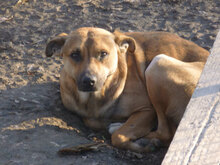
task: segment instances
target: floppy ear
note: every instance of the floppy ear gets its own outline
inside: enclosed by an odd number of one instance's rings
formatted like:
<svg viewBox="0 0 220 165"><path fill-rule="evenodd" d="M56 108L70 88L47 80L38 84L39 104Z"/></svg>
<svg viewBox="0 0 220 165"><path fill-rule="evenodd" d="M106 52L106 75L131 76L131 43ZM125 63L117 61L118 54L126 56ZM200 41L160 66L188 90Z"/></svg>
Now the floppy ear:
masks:
<svg viewBox="0 0 220 165"><path fill-rule="evenodd" d="M134 39L122 33L117 30L116 29L113 33L115 36L115 41L119 46L120 51L123 53L130 52L130 53L134 53L134 52L136 48L136 43Z"/></svg>
<svg viewBox="0 0 220 165"><path fill-rule="evenodd" d="M47 57L51 57L53 55L60 55L61 53L61 49L64 44L66 40L68 35L66 33L62 33L60 34L48 42L46 48L45 53Z"/></svg>

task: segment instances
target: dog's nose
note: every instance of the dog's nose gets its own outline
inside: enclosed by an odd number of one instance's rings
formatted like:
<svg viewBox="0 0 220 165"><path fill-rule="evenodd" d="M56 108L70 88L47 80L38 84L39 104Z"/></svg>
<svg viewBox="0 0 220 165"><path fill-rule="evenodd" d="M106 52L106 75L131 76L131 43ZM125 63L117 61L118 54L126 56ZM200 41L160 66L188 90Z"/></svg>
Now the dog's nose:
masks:
<svg viewBox="0 0 220 165"><path fill-rule="evenodd" d="M96 90L97 80L96 76L90 73L86 72L84 72L80 77L78 83L77 81L78 89L81 91L87 92L91 92Z"/></svg>
<svg viewBox="0 0 220 165"><path fill-rule="evenodd" d="M84 76L82 80L83 86L88 87L94 87L96 80L94 76L85 76L85 78Z"/></svg>

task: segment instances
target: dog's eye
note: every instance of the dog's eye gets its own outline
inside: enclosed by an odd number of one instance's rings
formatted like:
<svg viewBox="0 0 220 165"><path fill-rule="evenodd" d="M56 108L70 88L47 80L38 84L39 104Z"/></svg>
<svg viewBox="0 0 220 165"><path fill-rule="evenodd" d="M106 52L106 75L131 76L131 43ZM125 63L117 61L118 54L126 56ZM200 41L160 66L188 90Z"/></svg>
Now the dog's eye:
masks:
<svg viewBox="0 0 220 165"><path fill-rule="evenodd" d="M109 54L107 52L103 51L101 52L100 53L100 60L101 60L107 56Z"/></svg>
<svg viewBox="0 0 220 165"><path fill-rule="evenodd" d="M80 50L77 50L73 52L70 54L70 56L74 61L79 62L81 59L81 55Z"/></svg>

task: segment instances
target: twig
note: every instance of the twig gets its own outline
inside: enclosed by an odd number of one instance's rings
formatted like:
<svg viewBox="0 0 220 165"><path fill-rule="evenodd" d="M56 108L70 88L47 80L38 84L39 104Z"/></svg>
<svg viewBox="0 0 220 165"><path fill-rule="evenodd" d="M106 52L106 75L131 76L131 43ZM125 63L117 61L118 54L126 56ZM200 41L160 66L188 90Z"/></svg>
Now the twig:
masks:
<svg viewBox="0 0 220 165"><path fill-rule="evenodd" d="M58 151L59 154L64 155L74 155L90 151L98 150L99 148L103 146L107 146L107 144L105 143L90 143L88 144L84 144L68 148L64 148Z"/></svg>

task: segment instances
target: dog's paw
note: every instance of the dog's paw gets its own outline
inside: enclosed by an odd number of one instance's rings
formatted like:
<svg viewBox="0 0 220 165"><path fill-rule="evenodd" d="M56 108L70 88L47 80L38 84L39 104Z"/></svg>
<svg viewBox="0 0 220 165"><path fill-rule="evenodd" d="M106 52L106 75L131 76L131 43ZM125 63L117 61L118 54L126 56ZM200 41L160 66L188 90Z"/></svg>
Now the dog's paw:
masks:
<svg viewBox="0 0 220 165"><path fill-rule="evenodd" d="M122 123L111 123L108 128L108 132L111 134L112 134L124 124Z"/></svg>
<svg viewBox="0 0 220 165"><path fill-rule="evenodd" d="M162 144L160 140L156 139L151 139L141 138L135 141L135 143L139 145L139 146L143 148L143 151L148 152L155 151L162 146Z"/></svg>

